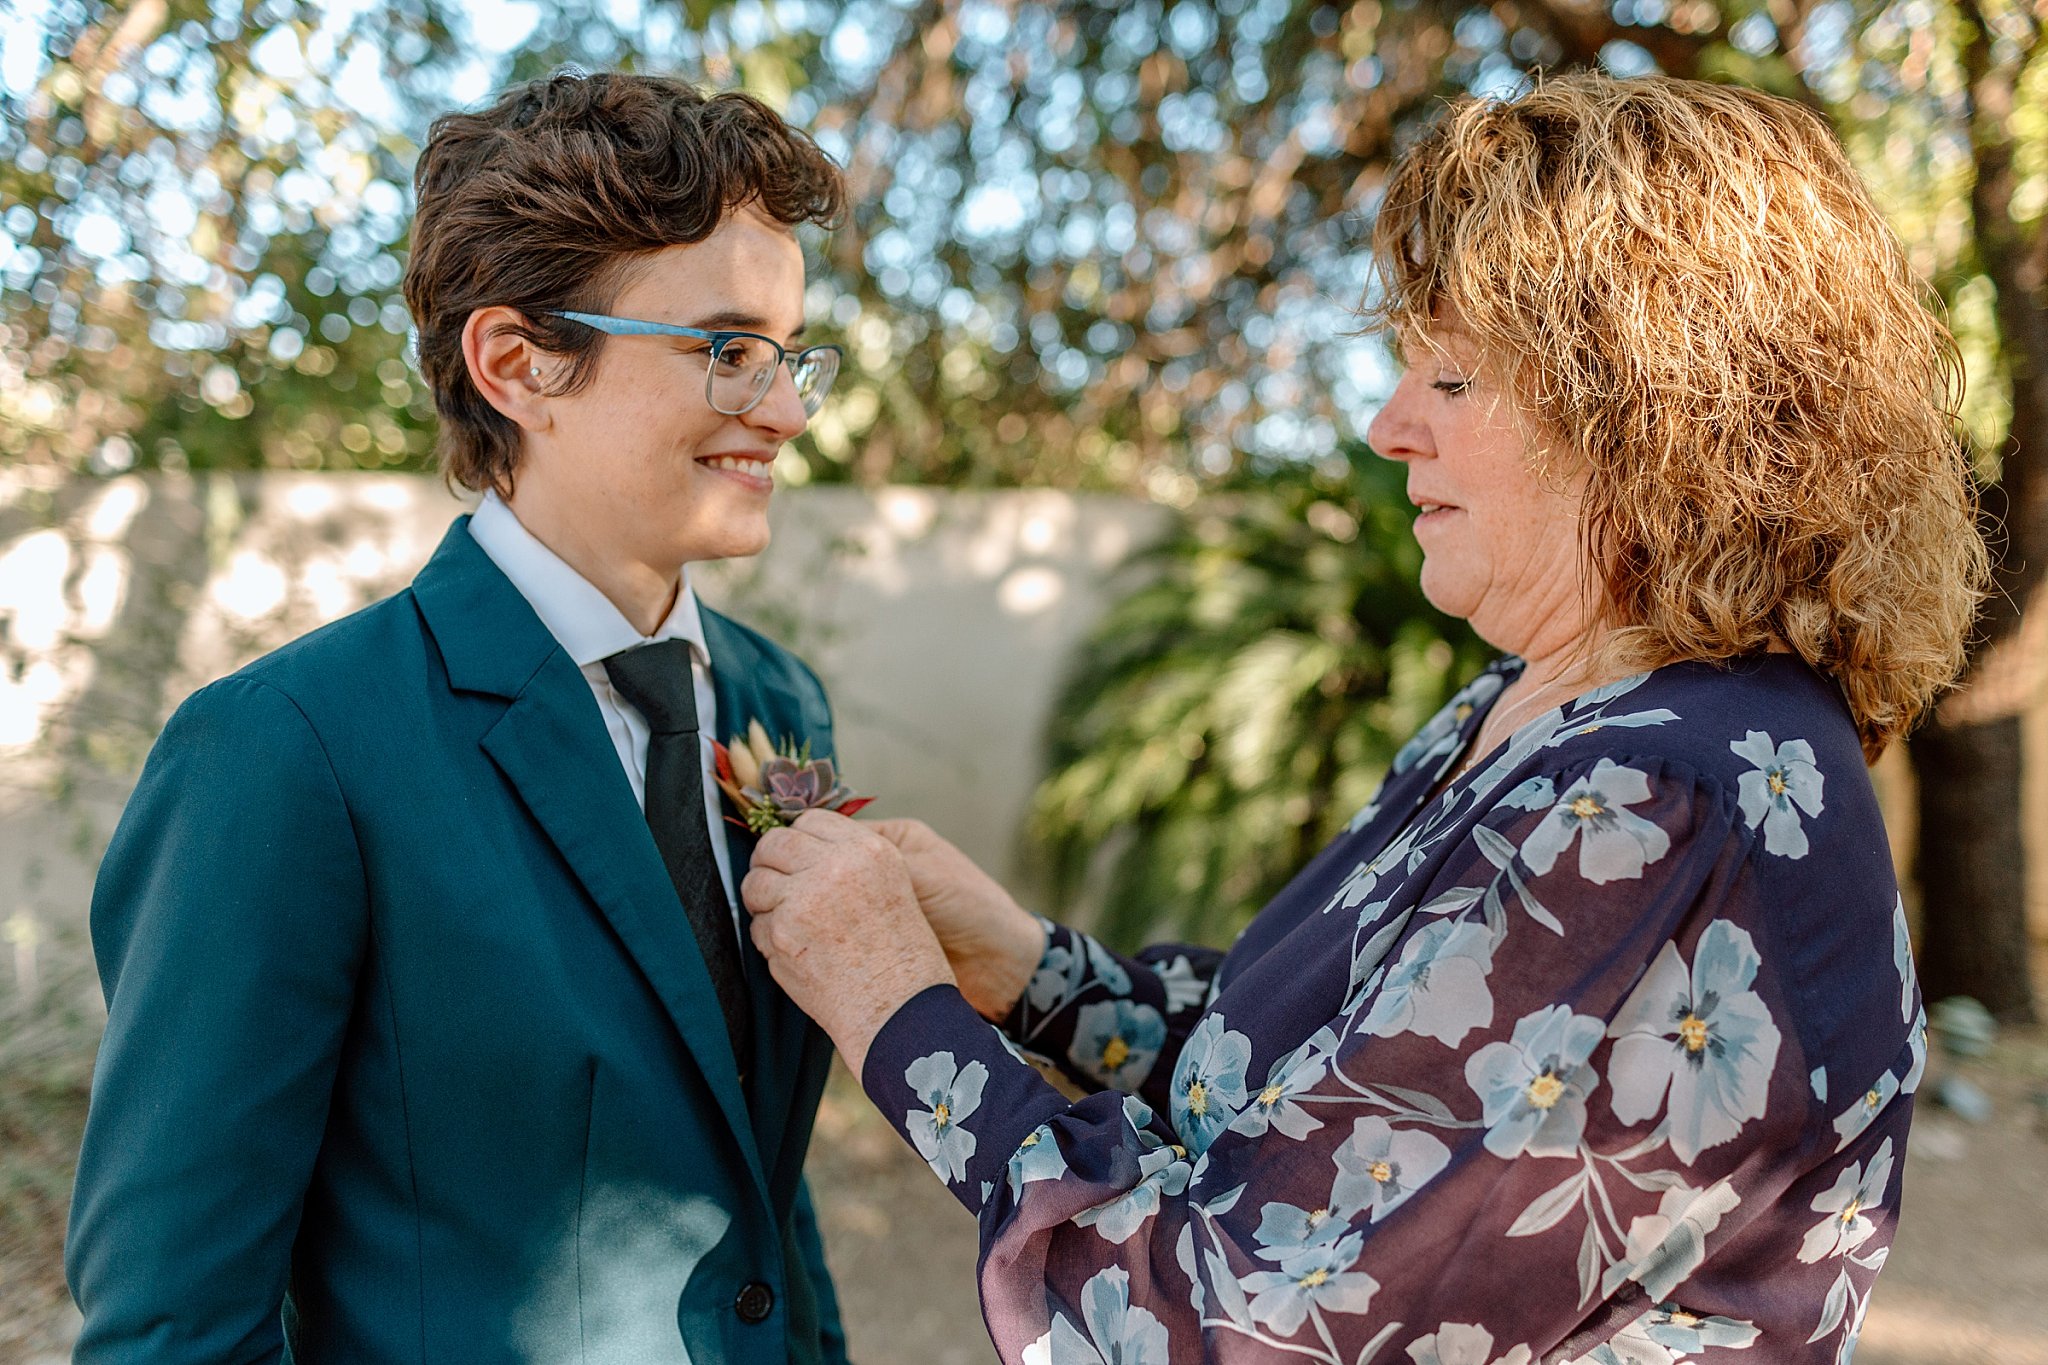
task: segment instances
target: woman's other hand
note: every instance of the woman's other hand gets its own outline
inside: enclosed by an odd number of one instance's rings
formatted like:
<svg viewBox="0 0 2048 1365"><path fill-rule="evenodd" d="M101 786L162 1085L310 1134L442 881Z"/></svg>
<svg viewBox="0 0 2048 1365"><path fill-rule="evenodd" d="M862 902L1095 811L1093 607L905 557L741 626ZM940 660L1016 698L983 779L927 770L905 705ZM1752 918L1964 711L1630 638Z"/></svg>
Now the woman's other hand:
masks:
<svg viewBox="0 0 2048 1365"><path fill-rule="evenodd" d="M945 954L923 916L904 857L890 840L844 816L814 809L762 837L739 891L752 917L751 934L777 981L794 1002L823 1027L857 1077L875 1034L903 1003L931 986L954 982Z"/></svg>
<svg viewBox="0 0 2048 1365"><path fill-rule="evenodd" d="M872 820L865 824L892 843L902 853L918 903L951 964L964 997L986 1019L1002 1021L1022 995L1043 954L1047 937L1043 924L967 856L919 819Z"/></svg>

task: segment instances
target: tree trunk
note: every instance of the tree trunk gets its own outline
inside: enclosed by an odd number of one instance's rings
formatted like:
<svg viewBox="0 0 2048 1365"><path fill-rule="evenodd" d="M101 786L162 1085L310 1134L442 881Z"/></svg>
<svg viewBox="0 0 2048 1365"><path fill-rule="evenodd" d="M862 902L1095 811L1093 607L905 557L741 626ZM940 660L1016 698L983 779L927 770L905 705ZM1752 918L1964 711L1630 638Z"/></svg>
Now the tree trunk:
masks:
<svg viewBox="0 0 2048 1365"><path fill-rule="evenodd" d="M2003 1020L2032 1021L2035 1016L2027 969L2029 947L2024 913L2025 853L2018 795L2022 765L2021 721L2014 715L1978 723L1931 723L1916 734L1908 751L1918 781L1920 815L1915 857L1916 878L1921 888L1923 929L1919 968L1924 996L1931 1002L1955 995L1971 995Z"/></svg>
<svg viewBox="0 0 2048 1365"><path fill-rule="evenodd" d="M1994 593L1985 606L1962 691L1949 697L1911 743L1921 809L1916 868L1925 910L1920 969L1927 999L1970 994L2004 1020L2035 1019L2025 905L2026 848L2021 832L2022 778L2021 713L2043 697L2043 640L2026 613L2043 611L2044 573L2048 573L2048 240L2048 226L2022 224L2013 211L2017 185L2013 123L2020 73L2040 34L2033 25L2015 55L1997 52L1979 0L1963 0L1960 11L1969 26L1964 54L1975 170L1970 207L1977 253L1996 290L1999 340L2011 379L2012 414L1997 481L1984 489L1984 520L1994 554Z"/></svg>

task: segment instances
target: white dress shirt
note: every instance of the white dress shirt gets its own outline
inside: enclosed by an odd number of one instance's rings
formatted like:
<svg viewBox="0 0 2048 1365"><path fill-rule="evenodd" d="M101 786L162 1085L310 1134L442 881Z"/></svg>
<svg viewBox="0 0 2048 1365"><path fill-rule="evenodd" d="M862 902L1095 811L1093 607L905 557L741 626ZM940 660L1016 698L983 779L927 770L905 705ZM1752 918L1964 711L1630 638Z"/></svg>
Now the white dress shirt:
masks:
<svg viewBox="0 0 2048 1365"><path fill-rule="evenodd" d="M495 492L487 492L468 525L472 537L524 597L588 682L635 798L644 811L649 728L642 714L614 689L602 660L619 651L662 640L683 639L691 645L693 688L698 719L706 817L714 859L739 933L740 904L735 892L731 858L724 835L722 794L716 784L712 739L718 735L716 705L699 606L685 571L673 609L651 636L643 636L602 592L533 535Z"/></svg>

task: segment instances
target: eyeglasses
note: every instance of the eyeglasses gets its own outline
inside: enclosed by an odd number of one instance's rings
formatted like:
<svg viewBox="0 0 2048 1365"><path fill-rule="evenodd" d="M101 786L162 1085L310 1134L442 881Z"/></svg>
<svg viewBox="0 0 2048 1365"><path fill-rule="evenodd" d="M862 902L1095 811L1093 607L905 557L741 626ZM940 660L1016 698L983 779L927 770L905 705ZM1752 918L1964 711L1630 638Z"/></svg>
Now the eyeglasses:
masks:
<svg viewBox="0 0 2048 1365"><path fill-rule="evenodd" d="M833 384L841 362L841 349L830 344L810 347L793 354L768 337L745 331L713 331L677 325L572 311L556 311L551 314L613 336L646 335L687 337L707 342L709 359L706 378L706 397L712 408L723 415L740 416L758 406L768 393L778 367L787 365L807 418L816 415Z"/></svg>

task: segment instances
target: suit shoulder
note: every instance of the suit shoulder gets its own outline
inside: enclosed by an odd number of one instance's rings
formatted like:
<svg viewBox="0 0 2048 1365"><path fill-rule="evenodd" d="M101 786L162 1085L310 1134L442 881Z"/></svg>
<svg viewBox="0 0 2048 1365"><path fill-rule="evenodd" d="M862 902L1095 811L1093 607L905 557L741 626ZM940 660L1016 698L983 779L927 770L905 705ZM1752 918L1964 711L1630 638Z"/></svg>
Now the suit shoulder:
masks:
<svg viewBox="0 0 2048 1365"><path fill-rule="evenodd" d="M813 694L822 702L826 695L824 685L813 668L799 655L757 630L705 605L700 608L710 640L715 665L721 662L719 655L737 648L743 657L734 661L745 667L763 669L780 674L785 682L800 692Z"/></svg>
<svg viewBox="0 0 2048 1365"><path fill-rule="evenodd" d="M409 587L296 638L201 690L211 693L225 684L257 684L284 695L310 716L338 700L361 699L364 691L407 671L405 664L425 648L424 630Z"/></svg>

